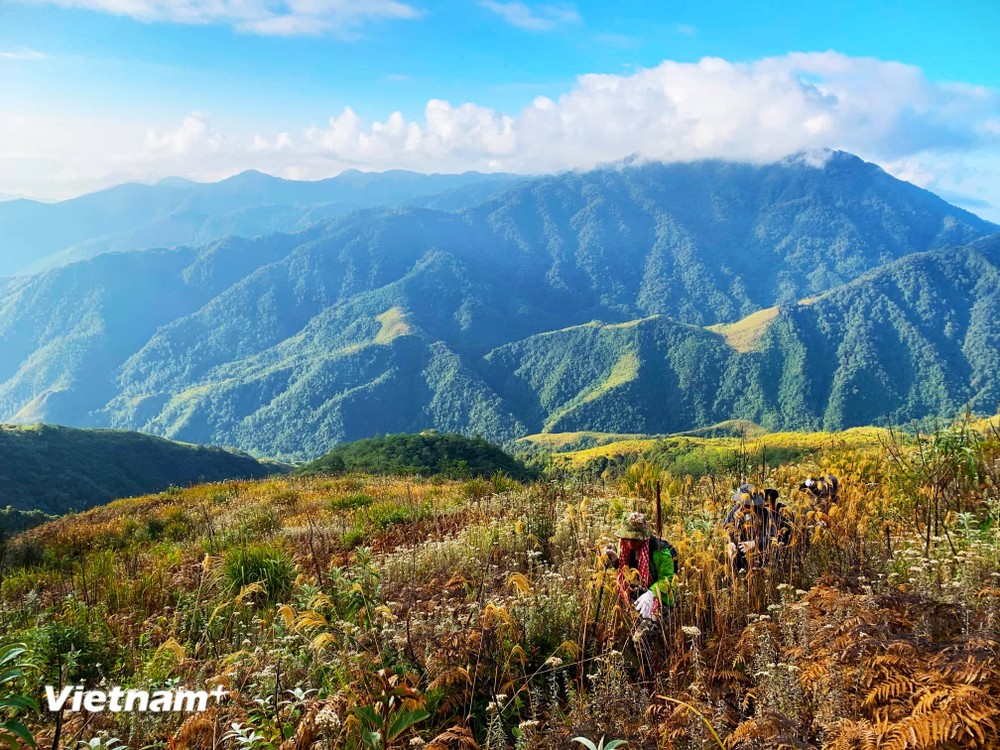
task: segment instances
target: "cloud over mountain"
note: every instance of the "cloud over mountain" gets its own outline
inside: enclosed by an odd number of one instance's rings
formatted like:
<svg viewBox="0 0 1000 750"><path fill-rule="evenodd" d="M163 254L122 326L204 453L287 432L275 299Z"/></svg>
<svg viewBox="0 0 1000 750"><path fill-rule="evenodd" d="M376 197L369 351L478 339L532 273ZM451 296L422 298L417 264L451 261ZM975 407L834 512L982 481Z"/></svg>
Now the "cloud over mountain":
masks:
<svg viewBox="0 0 1000 750"><path fill-rule="evenodd" d="M630 157L671 162L713 157L766 163L798 151L829 147L851 151L932 188L970 197L970 205L1000 205L1000 93L983 87L930 81L919 67L831 52L795 53L743 63L708 57L690 64L671 61L627 75L591 74L580 76L570 90L556 98L539 96L517 113L506 113L470 102L455 104L439 99L429 99L420 118L406 118L399 110L382 119L367 119L349 106L322 123L304 127L285 122L274 132L229 132L194 112L174 129L162 127L129 147L128 140L97 137L86 153L64 156L81 163L74 173L89 172L95 188L111 163L134 169L136 178L149 179L175 174L212 180L250 167L298 178L329 176L346 167L377 169L398 167L426 171L497 170L536 173L589 167ZM38 151L33 127L18 133L0 120L0 135L10 151ZM965 158L968 170L943 170ZM346 9L351 3L320 3Z"/></svg>
<svg viewBox="0 0 1000 750"><path fill-rule="evenodd" d="M666 62L630 75L589 74L578 78L575 88L556 99L538 97L514 117L469 103L457 106L438 100L428 101L422 121L406 121L398 112L381 122L362 123L350 109L306 133L307 140L335 159L420 168L443 159L457 166L538 172L591 166L633 155L667 161L713 158L769 161L797 151L823 147L841 148L882 160L894 160L923 152L978 149L1000 145L1000 96L986 88L930 82L918 67L827 52L791 54L742 64L709 57L695 63Z"/></svg>

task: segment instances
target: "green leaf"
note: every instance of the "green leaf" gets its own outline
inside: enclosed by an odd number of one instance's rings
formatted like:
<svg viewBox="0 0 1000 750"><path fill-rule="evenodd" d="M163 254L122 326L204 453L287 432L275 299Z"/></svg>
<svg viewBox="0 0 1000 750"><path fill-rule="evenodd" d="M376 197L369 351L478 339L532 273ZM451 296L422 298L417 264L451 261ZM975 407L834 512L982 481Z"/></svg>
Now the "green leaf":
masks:
<svg viewBox="0 0 1000 750"><path fill-rule="evenodd" d="M35 741L29 730L24 725L17 721L7 721L0 724L0 739L6 740L11 747L16 749L15 738L18 738L33 748L37 747Z"/></svg>
<svg viewBox="0 0 1000 750"><path fill-rule="evenodd" d="M391 743L413 725L428 718L430 713L421 709L413 711L401 711L391 723L386 740Z"/></svg>
<svg viewBox="0 0 1000 750"><path fill-rule="evenodd" d="M627 740L614 740L610 742L604 746L604 750L613 750L619 747L623 747L627 745Z"/></svg>
<svg viewBox="0 0 1000 750"><path fill-rule="evenodd" d="M572 741L576 742L582 745L589 750L598 750L598 749L594 742L587 738L583 737L575 737Z"/></svg>
<svg viewBox="0 0 1000 750"><path fill-rule="evenodd" d="M12 695L0 700L0 709L4 709L13 708L20 711L38 711L38 707L36 701L32 698L28 696L18 695Z"/></svg>
<svg viewBox="0 0 1000 750"><path fill-rule="evenodd" d="M8 664L17 660L20 656L26 652L26 647L20 644L10 644L0 648L0 667L4 667Z"/></svg>
<svg viewBox="0 0 1000 750"><path fill-rule="evenodd" d="M363 706L359 707L355 707L354 712L357 717L371 727L377 727L381 725L381 720L373 708L369 706Z"/></svg>

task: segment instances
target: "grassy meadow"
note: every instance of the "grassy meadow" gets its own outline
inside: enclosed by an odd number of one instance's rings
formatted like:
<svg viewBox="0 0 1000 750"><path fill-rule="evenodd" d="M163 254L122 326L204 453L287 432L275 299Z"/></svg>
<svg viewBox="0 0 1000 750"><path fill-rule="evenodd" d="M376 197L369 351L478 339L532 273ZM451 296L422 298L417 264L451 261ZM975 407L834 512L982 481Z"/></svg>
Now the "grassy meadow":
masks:
<svg viewBox="0 0 1000 750"><path fill-rule="evenodd" d="M577 737L627 740L629 748L749 750L755 748L942 750L1000 747L1000 435L985 422L915 438L871 431L815 436L770 436L767 452L734 438L689 438L702 454L720 457L705 471L680 471L676 455L644 449L639 459L584 471L593 456L585 450L535 484L504 478L459 480L355 475L287 477L209 484L117 502L38 527L6 543L0 585L0 633L26 646L26 685L225 688L230 698L202 714L28 714L25 719L41 748L107 747L196 749L293 750L348 748L569 748ZM635 613L621 601L602 553L625 511L650 510L657 485L662 489L663 535L680 550L677 603L651 638L635 638ZM733 576L725 562L723 521L734 486L746 478L776 488L796 515L795 542L772 568ZM840 501L826 513L809 510L808 498L795 490L805 476L828 472L841 479Z"/></svg>

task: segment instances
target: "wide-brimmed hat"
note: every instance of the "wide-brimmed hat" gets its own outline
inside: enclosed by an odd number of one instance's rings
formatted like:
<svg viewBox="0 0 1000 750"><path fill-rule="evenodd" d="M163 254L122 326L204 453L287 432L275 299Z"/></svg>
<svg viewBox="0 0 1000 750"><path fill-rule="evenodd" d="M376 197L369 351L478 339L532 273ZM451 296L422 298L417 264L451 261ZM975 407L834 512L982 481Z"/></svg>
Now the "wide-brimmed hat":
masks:
<svg viewBox="0 0 1000 750"><path fill-rule="evenodd" d="M652 536L652 532L649 525L649 520L645 513L638 512L630 512L622 520L622 524L617 533L620 538L631 539L646 539Z"/></svg>
<svg viewBox="0 0 1000 750"><path fill-rule="evenodd" d="M761 490L754 486L749 484L742 484L734 493L731 499L734 504L760 506L764 504L764 494Z"/></svg>

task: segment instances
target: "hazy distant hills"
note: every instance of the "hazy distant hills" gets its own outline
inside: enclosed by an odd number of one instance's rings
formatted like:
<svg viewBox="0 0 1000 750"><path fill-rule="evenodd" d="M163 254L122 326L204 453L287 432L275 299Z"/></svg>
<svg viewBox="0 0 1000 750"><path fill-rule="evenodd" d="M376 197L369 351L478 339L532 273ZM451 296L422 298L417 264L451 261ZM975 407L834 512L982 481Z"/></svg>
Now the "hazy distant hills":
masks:
<svg viewBox="0 0 1000 750"><path fill-rule="evenodd" d="M0 285L0 419L139 429L194 442L222 443L273 456L303 458L319 455L341 440L435 427L503 440L545 430L667 433L742 417L770 427L836 427L954 412L967 401L991 413L999 402L1000 312L997 239L978 240L998 228L848 154L834 153L822 168L797 159L761 166L716 162L610 168L497 185L477 181L408 200L410 207L366 209L323 220L298 233L226 239L197 247L109 254ZM263 201L287 188L250 175Z"/></svg>
<svg viewBox="0 0 1000 750"><path fill-rule="evenodd" d="M421 174L399 170L367 174L350 169L336 177L317 181L290 181L250 170L217 183L198 183L171 177L155 185L128 184L57 203L16 200L0 204L0 277L36 271L92 257L103 252L204 243L230 235L247 236L302 229L320 221L341 217L357 208L408 204L443 207L446 211L468 207L525 178L504 174Z"/></svg>

